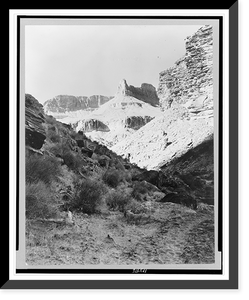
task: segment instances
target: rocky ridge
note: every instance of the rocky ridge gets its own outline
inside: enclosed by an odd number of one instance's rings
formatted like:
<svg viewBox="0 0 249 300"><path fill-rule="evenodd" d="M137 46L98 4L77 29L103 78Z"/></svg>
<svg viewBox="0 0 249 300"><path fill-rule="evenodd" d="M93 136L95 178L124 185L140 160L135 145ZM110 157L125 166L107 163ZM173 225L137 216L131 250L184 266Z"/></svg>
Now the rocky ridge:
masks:
<svg viewBox="0 0 249 300"><path fill-rule="evenodd" d="M66 113L81 110L90 110L99 108L101 105L109 101L112 97L100 95L94 95L89 97L85 96L60 95L48 100L44 103L44 109L45 113L49 114L60 113Z"/></svg>

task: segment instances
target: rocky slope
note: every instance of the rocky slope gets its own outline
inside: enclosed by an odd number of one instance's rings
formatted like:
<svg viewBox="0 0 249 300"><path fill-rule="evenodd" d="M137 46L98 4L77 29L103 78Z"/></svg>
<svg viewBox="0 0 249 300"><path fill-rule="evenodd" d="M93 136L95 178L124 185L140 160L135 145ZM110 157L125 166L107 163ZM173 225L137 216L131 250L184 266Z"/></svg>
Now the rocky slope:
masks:
<svg viewBox="0 0 249 300"><path fill-rule="evenodd" d="M99 109L94 111L83 120L80 121L75 125L76 131L85 131L86 124L92 123L94 120L106 125L107 130L98 129L96 127L91 130L87 130L86 134L94 140L98 141L110 147L112 146L121 140L133 134L137 130L149 122L155 117L161 115L161 111L159 107L152 106L152 105L133 96L136 90L135 87L133 92L131 92L132 88L128 86L125 80L122 80L119 85L115 97L106 103L102 105ZM151 86L149 85L150 89L143 89L150 92ZM137 93L137 97L142 94Z"/></svg>
<svg viewBox="0 0 249 300"><path fill-rule="evenodd" d="M160 73L160 80L158 90L158 95L160 99L160 106L163 111L162 115L156 117L149 123L130 136L113 146L111 149L120 155L128 156L132 162L148 169L157 169L169 162L174 158L179 157L191 149L202 143L205 139L213 133L213 87L212 72L213 68L212 53L212 26L204 26L186 40L186 53L184 57L177 61L173 67Z"/></svg>
<svg viewBox="0 0 249 300"><path fill-rule="evenodd" d="M129 157L130 161L143 168L158 170L163 165L172 159L180 156L203 141L208 136L213 133L213 125L212 120L204 118L194 118L189 116L189 112L184 107L178 108L174 107L165 111L164 115L156 118L133 134L115 145L111 149L120 155Z"/></svg>

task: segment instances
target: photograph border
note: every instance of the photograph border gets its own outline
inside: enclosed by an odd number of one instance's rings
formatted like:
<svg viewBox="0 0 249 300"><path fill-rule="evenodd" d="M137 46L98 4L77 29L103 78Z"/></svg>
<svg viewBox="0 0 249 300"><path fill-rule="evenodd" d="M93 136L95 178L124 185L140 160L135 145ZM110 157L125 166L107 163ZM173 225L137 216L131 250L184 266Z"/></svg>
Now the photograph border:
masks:
<svg viewBox="0 0 249 300"><path fill-rule="evenodd" d="M219 289L226 288L233 289L238 287L238 101L233 100L238 98L238 0L229 8L229 82L233 82L233 85L229 85L229 126L233 128L233 131L229 130L229 182L233 182L233 185L230 184L229 191L229 216L230 228L234 228L229 233L229 280L131 280L20 280L8 280L3 286L1 283L2 288L10 289L15 288L30 288L35 289L39 288L66 289L152 289L201 289L208 288ZM18 54L17 59L17 99L20 99L20 57ZM222 219L222 204L219 200L219 243L218 248L221 249ZM16 273L49 273L47 269L20 270ZM18 29L17 34L17 53L20 54L20 32ZM198 269L191 273L192 270L184 270L184 274L203 274ZM17 132L19 131L19 114L20 108L17 100ZM18 192L19 172L19 168L17 167L16 182L16 188ZM205 274L218 274L211 270L205 270ZM177 270L171 270L172 272L165 274L179 274ZM222 148L222 139L219 140L219 152ZM17 166L19 165L19 152L17 148ZM17 211L19 206L19 198L17 193ZM219 186L222 185L222 179L219 175ZM222 88L219 93L219 98L222 99ZM221 160L219 162L219 170L222 170ZM19 136L17 133L17 146L19 145ZM219 137L222 129L219 123ZM17 234L16 239L17 248L19 242ZM18 231L18 218L16 231ZM64 269L58 269L59 273ZM32 18L35 16L28 16L27 17ZM18 19L20 23L20 15ZM193 16L189 18L195 19ZM91 271L96 272L96 269ZM132 273L129 270L128 274ZM204 17L208 19L211 17Z"/></svg>
<svg viewBox="0 0 249 300"><path fill-rule="evenodd" d="M222 274L223 270L223 255L222 248L223 214L222 207L223 203L222 186L223 178L222 159L223 123L222 109L223 105L223 16L167 16L108 16L82 16L56 15L46 16L22 15L17 17L17 26L18 34L17 39L18 47L17 74L18 90L17 104L18 108L17 113L20 119L17 123L18 142L20 153L17 153L17 161L18 169L16 181L20 184L20 190L18 189L16 200L16 234L16 251L19 251L18 256L21 262L16 269L16 274L121 274L129 274L133 273L134 268L146 269L146 274L188 274L197 275ZM24 28L26 23L36 25L53 23L52 24L57 25L57 21L59 25L70 24L76 20L83 23L88 21L107 22L116 24L118 22L129 22L131 19L137 22L160 21L163 27L164 22L171 24L171 21L191 25L193 21L200 22L200 26L210 23L217 28L213 28L214 33L215 47L213 54L218 58L214 63L215 66L214 71L216 80L215 97L219 100L215 108L215 117L217 117L217 128L215 131L215 150L218 149L215 156L215 172L217 175L217 194L215 191L215 221L217 228L215 233L215 237L217 244L215 247L215 261L214 265L205 264L187 265L180 266L172 264L166 268L163 265L158 268L147 265L127 266L119 266L109 265L105 267L96 268L71 265L51 266L31 265L27 266L23 264L24 252L23 239L25 232L23 221L24 209L23 203L25 195L23 195L22 188L24 184L21 180L25 175L21 162L24 158L24 154L21 150L23 146L22 129L24 126L23 118L24 112L24 85L22 81L25 76L24 61Z"/></svg>

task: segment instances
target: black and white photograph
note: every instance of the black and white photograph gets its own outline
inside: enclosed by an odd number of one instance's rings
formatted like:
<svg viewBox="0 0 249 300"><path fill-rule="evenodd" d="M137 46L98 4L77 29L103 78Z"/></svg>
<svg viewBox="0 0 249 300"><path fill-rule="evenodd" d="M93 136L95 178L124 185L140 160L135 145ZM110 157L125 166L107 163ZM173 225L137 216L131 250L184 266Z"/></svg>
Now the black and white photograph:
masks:
<svg viewBox="0 0 249 300"><path fill-rule="evenodd" d="M218 165L214 152L218 139L218 132L214 126L214 117L218 117L218 75L219 25L217 20L167 20L150 22L113 20L91 20L42 23L27 23L24 27L24 66L25 103L25 262L27 267L62 266L105 267L131 266L139 272L144 272L148 269L176 265L209 268L220 267L217 238L217 203L215 199L215 175Z"/></svg>
<svg viewBox="0 0 249 300"><path fill-rule="evenodd" d="M3 288L60 289L171 289L238 288L238 282L238 215L237 154L236 145L238 101L237 42L238 2L231 6L218 9L210 4L210 9L177 9L159 10L133 9L127 10L47 9L13 9L10 13L10 146L9 257L9 274Z"/></svg>
<svg viewBox="0 0 249 300"><path fill-rule="evenodd" d="M224 199L223 179L228 180L223 156L227 106L225 101L226 91L223 86L227 79L226 67L223 55L226 59L226 20L217 15L187 14L158 16L148 15L91 15L74 12L53 14L45 11L35 14L22 14L16 20L17 34L12 48L16 47L16 85L12 92L16 94L16 166L16 199L9 208L14 210L14 238L16 273L85 274L193 274L222 274L227 257L225 235L228 228L226 214L228 207Z"/></svg>

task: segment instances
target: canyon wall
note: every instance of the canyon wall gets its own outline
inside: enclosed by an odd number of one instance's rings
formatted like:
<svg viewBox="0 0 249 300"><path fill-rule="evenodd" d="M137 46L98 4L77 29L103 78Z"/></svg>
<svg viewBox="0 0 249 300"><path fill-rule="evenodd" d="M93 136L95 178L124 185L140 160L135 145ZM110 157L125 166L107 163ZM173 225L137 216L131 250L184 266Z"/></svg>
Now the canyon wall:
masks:
<svg viewBox="0 0 249 300"><path fill-rule="evenodd" d="M89 97L85 96L60 95L48 100L44 103L44 109L45 113L49 114L50 113L63 113L75 111L80 110L92 109L96 109L98 108L103 104L109 101L112 97L100 95L94 95Z"/></svg>
<svg viewBox="0 0 249 300"><path fill-rule="evenodd" d="M176 104L181 104L189 109L190 113L198 115L208 114L212 115L213 109L213 28L209 25L201 27L195 34L186 38L185 48L186 46L186 54L181 58L170 68L161 72L159 75L159 84L157 93L160 99L160 106L164 110L173 106Z"/></svg>
<svg viewBox="0 0 249 300"><path fill-rule="evenodd" d="M213 30L211 25L201 27L196 33L191 36L186 38L186 54L181 58L170 68L161 72L159 76L160 80L158 90L159 101L162 114L156 117L138 130L112 147L112 150L122 156L129 156L130 161L141 167L151 170L157 170L161 168L172 160L182 156L190 150L196 147L212 137L214 132L213 115Z"/></svg>

